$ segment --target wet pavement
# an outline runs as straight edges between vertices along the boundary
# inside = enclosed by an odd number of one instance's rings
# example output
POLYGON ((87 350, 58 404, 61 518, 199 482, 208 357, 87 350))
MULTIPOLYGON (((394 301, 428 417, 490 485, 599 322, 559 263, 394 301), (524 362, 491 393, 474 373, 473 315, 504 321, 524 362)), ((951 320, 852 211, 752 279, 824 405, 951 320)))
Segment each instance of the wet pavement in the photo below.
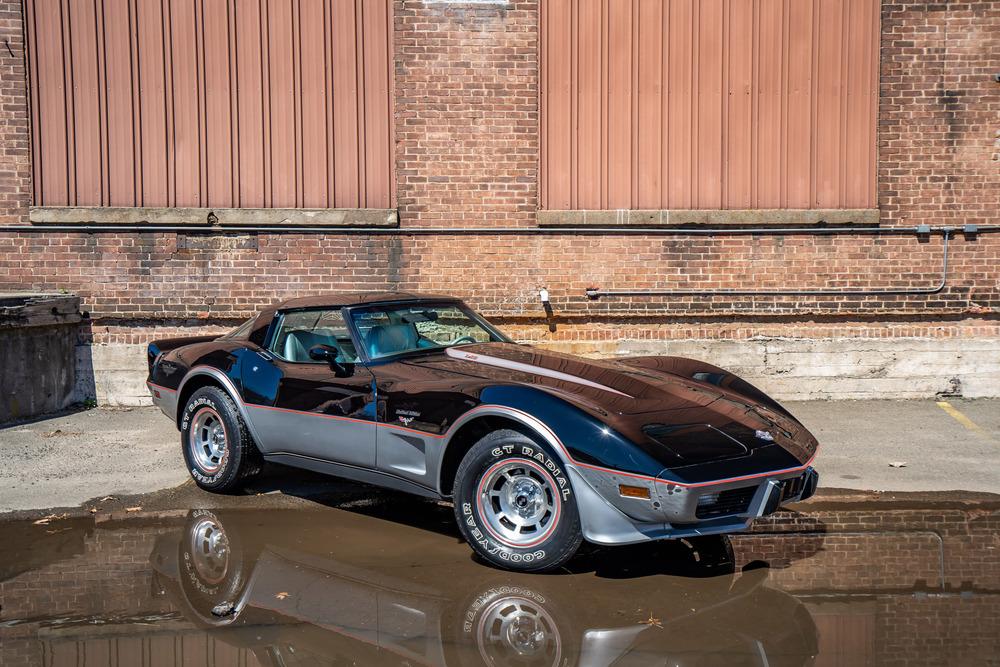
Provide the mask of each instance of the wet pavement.
POLYGON ((580 555, 559 573, 537 575, 511 574, 481 564, 460 540, 448 505, 352 485, 308 501, 285 494, 220 498, 190 490, 179 500, 202 509, 180 509, 168 499, 147 499, 142 508, 0 522, 0 664, 6 666, 251 665, 734 665, 1000 664, 1000 502, 956 496, 934 500, 820 497, 760 522, 752 534, 597 550, 580 555))

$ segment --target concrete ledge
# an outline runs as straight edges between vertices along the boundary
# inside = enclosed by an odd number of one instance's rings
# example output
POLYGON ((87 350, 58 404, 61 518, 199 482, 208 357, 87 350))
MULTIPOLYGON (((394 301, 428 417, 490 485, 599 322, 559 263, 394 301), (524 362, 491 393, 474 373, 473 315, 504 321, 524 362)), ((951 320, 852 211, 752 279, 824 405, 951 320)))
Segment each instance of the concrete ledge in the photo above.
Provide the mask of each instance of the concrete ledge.
POLYGON ((537 212, 538 225, 544 227, 669 227, 695 225, 707 226, 794 226, 826 224, 832 226, 856 225, 861 226, 879 226, 879 209, 765 209, 743 210, 624 210, 546 210, 537 212))
POLYGON ((338 209, 198 208, 110 207, 29 207, 29 219, 32 224, 129 225, 143 224, 158 225, 225 226, 229 225, 250 226, 331 226, 398 227, 398 215, 396 209, 338 209))
MULTIPOLYGON (((598 342, 535 342, 539 347, 599 358, 651 355, 679 356, 705 360, 735 372, 779 400, 876 399, 929 399, 941 394, 959 394, 967 398, 1000 398, 1000 338, 965 338, 943 339, 917 338, 866 339, 860 338, 712 340, 698 339, 660 341, 621 338, 598 342)), ((151 401, 145 383, 147 372, 144 344, 98 344, 79 347, 77 357, 80 396, 95 396, 100 405, 121 406, 149 405, 151 401)))

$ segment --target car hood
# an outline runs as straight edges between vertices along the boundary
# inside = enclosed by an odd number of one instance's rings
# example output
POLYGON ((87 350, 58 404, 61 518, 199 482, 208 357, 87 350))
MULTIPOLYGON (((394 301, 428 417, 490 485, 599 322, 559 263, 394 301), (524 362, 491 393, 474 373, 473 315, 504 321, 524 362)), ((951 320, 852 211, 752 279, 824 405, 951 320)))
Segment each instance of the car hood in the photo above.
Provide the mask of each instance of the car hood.
POLYGON ((419 363, 444 370, 495 381, 529 384, 553 393, 600 419, 671 468, 750 456, 767 447, 782 447, 802 464, 811 459, 816 447, 815 438, 781 406, 745 381, 708 363, 673 357, 644 357, 615 360, 595 360, 510 343, 487 343, 448 348, 443 355, 429 356, 419 363))

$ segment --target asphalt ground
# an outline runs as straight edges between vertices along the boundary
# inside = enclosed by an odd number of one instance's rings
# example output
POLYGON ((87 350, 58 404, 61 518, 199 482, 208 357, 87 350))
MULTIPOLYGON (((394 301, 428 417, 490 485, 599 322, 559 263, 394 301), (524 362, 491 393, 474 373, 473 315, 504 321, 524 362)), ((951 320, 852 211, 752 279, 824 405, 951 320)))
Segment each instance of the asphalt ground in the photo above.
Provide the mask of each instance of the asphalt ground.
MULTIPOLYGON (((1000 494, 1000 400, 951 400, 946 401, 842 401, 790 402, 785 405, 816 435, 822 445, 815 465, 821 474, 821 489, 828 492, 836 490, 890 492, 966 492, 1000 494)), ((178 433, 168 419, 153 407, 126 410, 94 409, 0 428, 0 513, 55 508, 74 508, 108 496, 129 497, 173 490, 191 484, 182 459, 178 433)), ((305 493, 344 487, 346 483, 303 472, 275 468, 252 486, 267 494, 302 487, 305 493)))

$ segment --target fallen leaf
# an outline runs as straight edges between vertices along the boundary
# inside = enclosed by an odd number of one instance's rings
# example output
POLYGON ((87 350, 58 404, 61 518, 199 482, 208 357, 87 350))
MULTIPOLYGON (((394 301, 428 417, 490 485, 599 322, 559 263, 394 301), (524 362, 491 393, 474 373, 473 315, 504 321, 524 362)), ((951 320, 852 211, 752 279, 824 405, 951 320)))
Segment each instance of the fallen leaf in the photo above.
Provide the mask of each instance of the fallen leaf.
POLYGON ((650 626, 654 626, 662 629, 663 627, 661 619, 654 617, 651 613, 648 619, 640 623, 650 626))
POLYGON ((64 436, 78 436, 82 434, 79 432, 64 431, 61 429, 57 429, 55 430, 41 433, 41 436, 45 438, 54 438, 64 436))
POLYGON ((142 510, 142 506, 135 506, 137 507, 131 507, 125 508, 126 513, 127 512, 137 512, 142 510))
POLYGON ((285 592, 280 592, 275 595, 275 598, 279 600, 283 600, 289 597, 289 593, 285 592))
POLYGON ((51 521, 66 518, 68 515, 64 513, 60 515, 51 514, 44 517, 33 522, 34 525, 48 525, 51 521))
POLYGON ((114 500, 116 498, 113 496, 106 496, 102 498, 101 498, 100 502, 105 502, 110 500, 114 500))
POLYGON ((889 462, 889 467, 898 468, 903 468, 907 466, 907 463, 903 461, 896 461, 892 462, 889 462))

